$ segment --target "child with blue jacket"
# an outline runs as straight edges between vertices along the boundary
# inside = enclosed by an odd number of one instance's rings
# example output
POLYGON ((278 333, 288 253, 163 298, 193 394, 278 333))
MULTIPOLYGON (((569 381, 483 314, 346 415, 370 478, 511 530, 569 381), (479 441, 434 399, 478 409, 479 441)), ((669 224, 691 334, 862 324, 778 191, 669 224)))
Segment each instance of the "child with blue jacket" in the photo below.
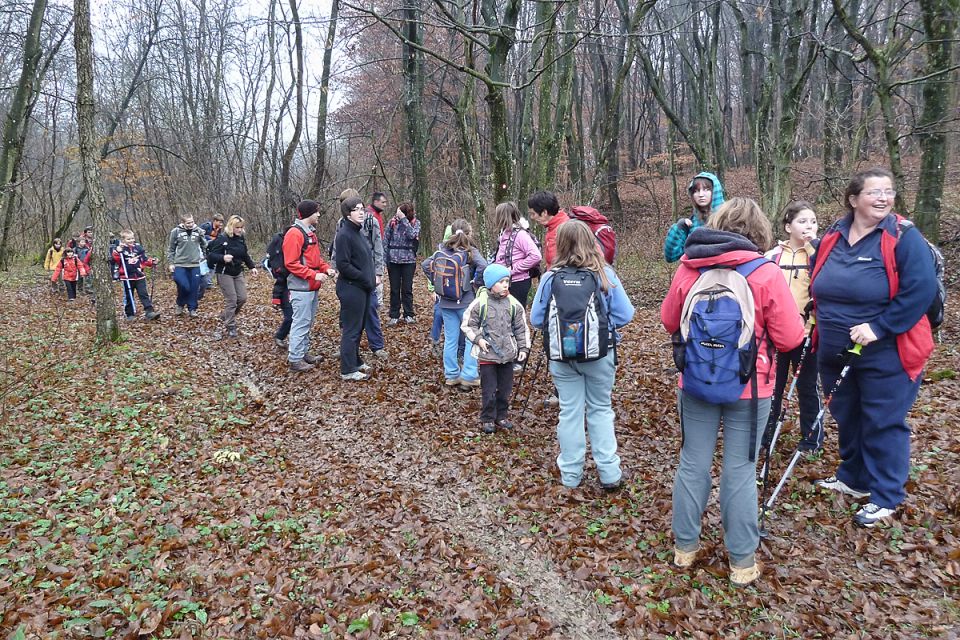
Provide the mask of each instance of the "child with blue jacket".
MULTIPOLYGON (((582 479, 586 449, 585 421, 602 489, 609 491, 617 490, 623 481, 614 428, 614 412, 610 403, 617 365, 614 345, 610 345, 604 357, 588 362, 549 361, 549 369, 559 394, 560 411, 557 432, 560 448, 557 460, 563 486, 571 488, 578 487, 582 479)), ((542 330, 546 323, 552 295, 553 283, 558 271, 566 267, 591 271, 596 274, 610 325, 610 339, 615 342, 620 339, 616 330, 633 320, 634 308, 616 274, 606 262, 589 227, 580 221, 570 220, 559 227, 556 242, 556 255, 553 267, 541 280, 531 310, 531 325, 542 330)))

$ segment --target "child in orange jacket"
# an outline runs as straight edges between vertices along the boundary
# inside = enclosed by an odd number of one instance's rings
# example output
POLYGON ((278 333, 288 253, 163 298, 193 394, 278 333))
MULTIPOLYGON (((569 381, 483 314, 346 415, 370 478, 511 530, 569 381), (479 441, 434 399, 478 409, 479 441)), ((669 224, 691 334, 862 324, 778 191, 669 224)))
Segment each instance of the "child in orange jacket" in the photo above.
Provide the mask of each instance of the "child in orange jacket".
POLYGON ((63 281, 67 290, 68 301, 76 300, 77 284, 78 280, 83 277, 89 275, 90 271, 89 267, 77 256, 73 248, 68 247, 65 251, 64 257, 57 263, 51 278, 51 283, 56 283, 62 274, 63 281))

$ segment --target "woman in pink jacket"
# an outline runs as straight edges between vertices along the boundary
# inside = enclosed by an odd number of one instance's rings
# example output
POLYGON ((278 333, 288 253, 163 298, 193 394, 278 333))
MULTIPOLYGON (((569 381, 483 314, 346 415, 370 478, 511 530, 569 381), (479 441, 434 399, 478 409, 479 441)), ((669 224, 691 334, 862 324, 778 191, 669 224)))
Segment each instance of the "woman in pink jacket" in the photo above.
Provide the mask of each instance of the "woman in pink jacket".
POLYGON ((528 299, 533 277, 539 274, 539 266, 543 256, 533 236, 528 229, 529 224, 521 218, 519 209, 514 202, 505 202, 496 207, 494 221, 494 228, 500 231, 497 254, 494 262, 505 266, 510 270, 511 278, 509 293, 526 307, 528 306, 528 299))
MULTIPOLYGON (((740 264, 754 301, 754 334, 757 345, 755 384, 746 383, 738 400, 719 404, 702 399, 691 381, 689 391, 684 390, 684 377, 680 382, 679 402, 682 436, 682 448, 673 491, 673 530, 675 541, 674 563, 681 568, 692 566, 698 552, 702 518, 711 490, 711 469, 720 426, 722 421, 724 442, 719 498, 725 541, 731 566, 730 581, 738 587, 753 582, 761 573, 754 555, 759 543, 756 461, 762 433, 768 417, 775 378, 775 349, 788 352, 800 345, 804 336, 803 321, 777 265, 762 258, 762 253, 772 245, 773 234, 768 220, 755 202, 746 198, 734 198, 723 205, 709 218, 705 226, 692 230, 686 243, 683 257, 661 309, 661 320, 667 331, 674 335, 680 328, 685 300, 701 274, 717 268, 736 269, 740 264)), ((693 375, 689 345, 686 349, 688 375, 693 375)))

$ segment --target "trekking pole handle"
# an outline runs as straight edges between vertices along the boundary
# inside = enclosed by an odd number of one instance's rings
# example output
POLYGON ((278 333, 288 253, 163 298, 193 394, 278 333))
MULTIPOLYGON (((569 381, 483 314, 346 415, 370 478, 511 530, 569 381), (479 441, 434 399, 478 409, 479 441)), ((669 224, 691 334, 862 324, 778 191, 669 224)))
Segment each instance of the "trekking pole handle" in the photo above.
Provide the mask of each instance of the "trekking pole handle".
POLYGON ((858 343, 854 343, 852 347, 847 349, 846 351, 851 354, 859 356, 862 355, 862 351, 863 345, 858 343))

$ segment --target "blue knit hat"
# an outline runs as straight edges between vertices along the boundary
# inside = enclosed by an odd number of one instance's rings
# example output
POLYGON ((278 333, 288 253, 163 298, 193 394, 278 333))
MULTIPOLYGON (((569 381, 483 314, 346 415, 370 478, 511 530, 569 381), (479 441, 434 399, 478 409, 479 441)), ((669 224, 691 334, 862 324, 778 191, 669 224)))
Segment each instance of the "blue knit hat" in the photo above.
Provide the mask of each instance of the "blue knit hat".
POLYGON ((486 267, 483 273, 483 281, 486 288, 491 289, 498 282, 504 278, 509 278, 511 274, 508 268, 499 264, 491 264, 486 267))

